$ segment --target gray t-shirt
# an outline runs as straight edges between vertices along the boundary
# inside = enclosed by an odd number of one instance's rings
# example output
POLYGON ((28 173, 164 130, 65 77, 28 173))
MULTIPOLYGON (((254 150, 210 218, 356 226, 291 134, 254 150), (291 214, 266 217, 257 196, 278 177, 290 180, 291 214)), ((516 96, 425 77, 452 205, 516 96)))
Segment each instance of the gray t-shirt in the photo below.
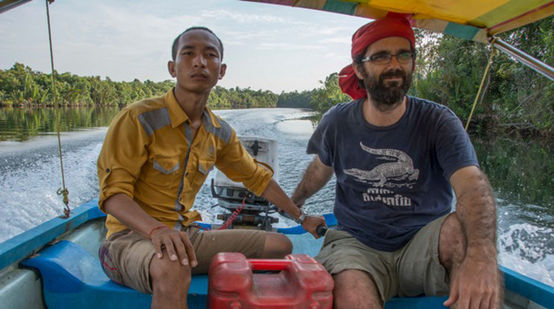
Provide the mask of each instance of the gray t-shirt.
POLYGON ((333 167, 337 179, 334 211, 341 229, 348 232, 368 246, 378 250, 394 251, 405 245, 418 230, 433 220, 451 211, 452 191, 449 181, 450 176, 460 168, 473 165, 478 166, 476 154, 468 136, 456 115, 447 107, 423 99, 408 97, 407 110, 398 122, 390 126, 382 127, 373 126, 364 120, 362 111, 363 99, 336 105, 326 113, 308 143, 307 152, 311 154, 317 154, 324 164, 333 167))

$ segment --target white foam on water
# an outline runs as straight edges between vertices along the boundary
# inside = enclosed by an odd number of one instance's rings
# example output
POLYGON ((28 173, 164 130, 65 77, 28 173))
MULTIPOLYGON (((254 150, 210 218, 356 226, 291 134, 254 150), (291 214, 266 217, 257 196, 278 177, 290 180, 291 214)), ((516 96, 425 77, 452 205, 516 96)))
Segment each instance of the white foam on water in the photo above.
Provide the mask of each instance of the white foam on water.
MULTIPOLYGON (((0 217, 7 219, 4 224, 0 224, 0 242, 12 237, 46 221, 63 214, 64 205, 61 196, 57 195, 57 190, 62 187, 61 174, 57 146, 57 138, 53 137, 47 138, 40 137, 38 146, 31 141, 16 145, 8 151, 3 150, 0 160, 0 185, 1 189, 0 194, 0 217)), ((65 139, 67 143, 63 151, 63 158, 66 186, 69 191, 69 206, 73 208, 97 196, 98 190, 96 171, 96 160, 101 147, 101 134, 89 132, 81 132, 80 138, 78 133, 71 134, 73 138, 65 139)))
POLYGON ((519 223, 507 227, 506 231, 499 234, 498 240, 499 258, 499 263, 504 266, 541 282, 554 286, 554 239, 553 241, 554 231, 550 228, 544 227, 540 227, 527 223, 519 223))
POLYGON ((308 137, 312 135, 314 129, 311 120, 286 120, 277 124, 276 128, 280 131, 287 134, 304 136, 308 136, 308 137))

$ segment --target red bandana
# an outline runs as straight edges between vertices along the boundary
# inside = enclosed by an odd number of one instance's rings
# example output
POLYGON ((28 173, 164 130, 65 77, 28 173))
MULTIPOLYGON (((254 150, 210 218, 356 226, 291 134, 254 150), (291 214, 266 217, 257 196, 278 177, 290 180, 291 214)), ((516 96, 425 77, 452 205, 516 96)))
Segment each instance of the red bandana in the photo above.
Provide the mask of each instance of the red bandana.
MULTIPOLYGON (((352 59, 365 52, 369 45, 381 39, 389 37, 402 37, 408 39, 414 48, 415 43, 414 34, 409 22, 406 18, 396 15, 390 16, 390 15, 385 18, 376 20, 361 27, 352 35, 352 46, 351 53, 352 59)), ((339 85, 342 91, 350 96, 354 99, 360 99, 367 96, 366 90, 359 87, 357 78, 352 67, 353 64, 349 64, 339 72, 339 85)))

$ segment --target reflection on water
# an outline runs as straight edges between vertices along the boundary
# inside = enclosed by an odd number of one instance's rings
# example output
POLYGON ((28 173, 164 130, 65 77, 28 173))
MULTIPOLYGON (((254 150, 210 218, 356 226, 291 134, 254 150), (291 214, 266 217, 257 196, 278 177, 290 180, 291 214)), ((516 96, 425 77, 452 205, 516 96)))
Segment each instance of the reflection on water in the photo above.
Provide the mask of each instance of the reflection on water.
POLYGON ((53 108, 16 108, 6 107, 0 109, 0 141, 24 141, 38 135, 48 135, 57 131, 59 126, 60 131, 72 131, 85 128, 108 126, 114 115, 120 110, 116 107, 108 108, 81 107, 61 108, 57 110, 53 108))
POLYGON ((473 140, 479 159, 482 168, 488 176, 498 198, 500 198, 499 207, 512 204, 518 205, 519 215, 523 218, 554 229, 554 159, 552 155, 554 148, 552 144, 529 140, 517 140, 506 138, 500 138, 492 140, 473 140))

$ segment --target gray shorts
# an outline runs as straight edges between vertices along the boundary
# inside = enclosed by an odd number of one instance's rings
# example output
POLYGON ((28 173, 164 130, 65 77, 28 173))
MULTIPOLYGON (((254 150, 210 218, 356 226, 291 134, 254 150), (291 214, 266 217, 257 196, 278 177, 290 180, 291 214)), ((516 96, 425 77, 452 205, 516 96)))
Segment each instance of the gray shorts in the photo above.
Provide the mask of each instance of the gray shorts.
POLYGON ((428 295, 447 295, 449 290, 448 276, 444 267, 440 264, 438 251, 440 230, 444 221, 448 215, 445 215, 431 222, 420 230, 403 248, 393 252, 375 250, 365 245, 345 231, 329 230, 326 235, 322 249, 316 258, 333 276, 345 270, 361 270, 369 274, 376 286, 382 301, 384 302, 396 296, 405 297, 411 297, 423 294, 428 295))
MULTIPOLYGON (((125 230, 114 234, 103 242, 99 250, 99 255, 103 269, 110 279, 118 283, 132 288, 144 293, 152 293, 149 268, 150 262, 155 253, 151 240, 131 230, 125 230)), ((195 227, 187 227, 183 229, 188 235, 195 251, 199 265, 191 269, 192 274, 206 274, 213 256, 219 252, 241 252, 248 258, 261 257, 265 243, 265 232, 253 230, 224 230, 202 231, 195 227)))

